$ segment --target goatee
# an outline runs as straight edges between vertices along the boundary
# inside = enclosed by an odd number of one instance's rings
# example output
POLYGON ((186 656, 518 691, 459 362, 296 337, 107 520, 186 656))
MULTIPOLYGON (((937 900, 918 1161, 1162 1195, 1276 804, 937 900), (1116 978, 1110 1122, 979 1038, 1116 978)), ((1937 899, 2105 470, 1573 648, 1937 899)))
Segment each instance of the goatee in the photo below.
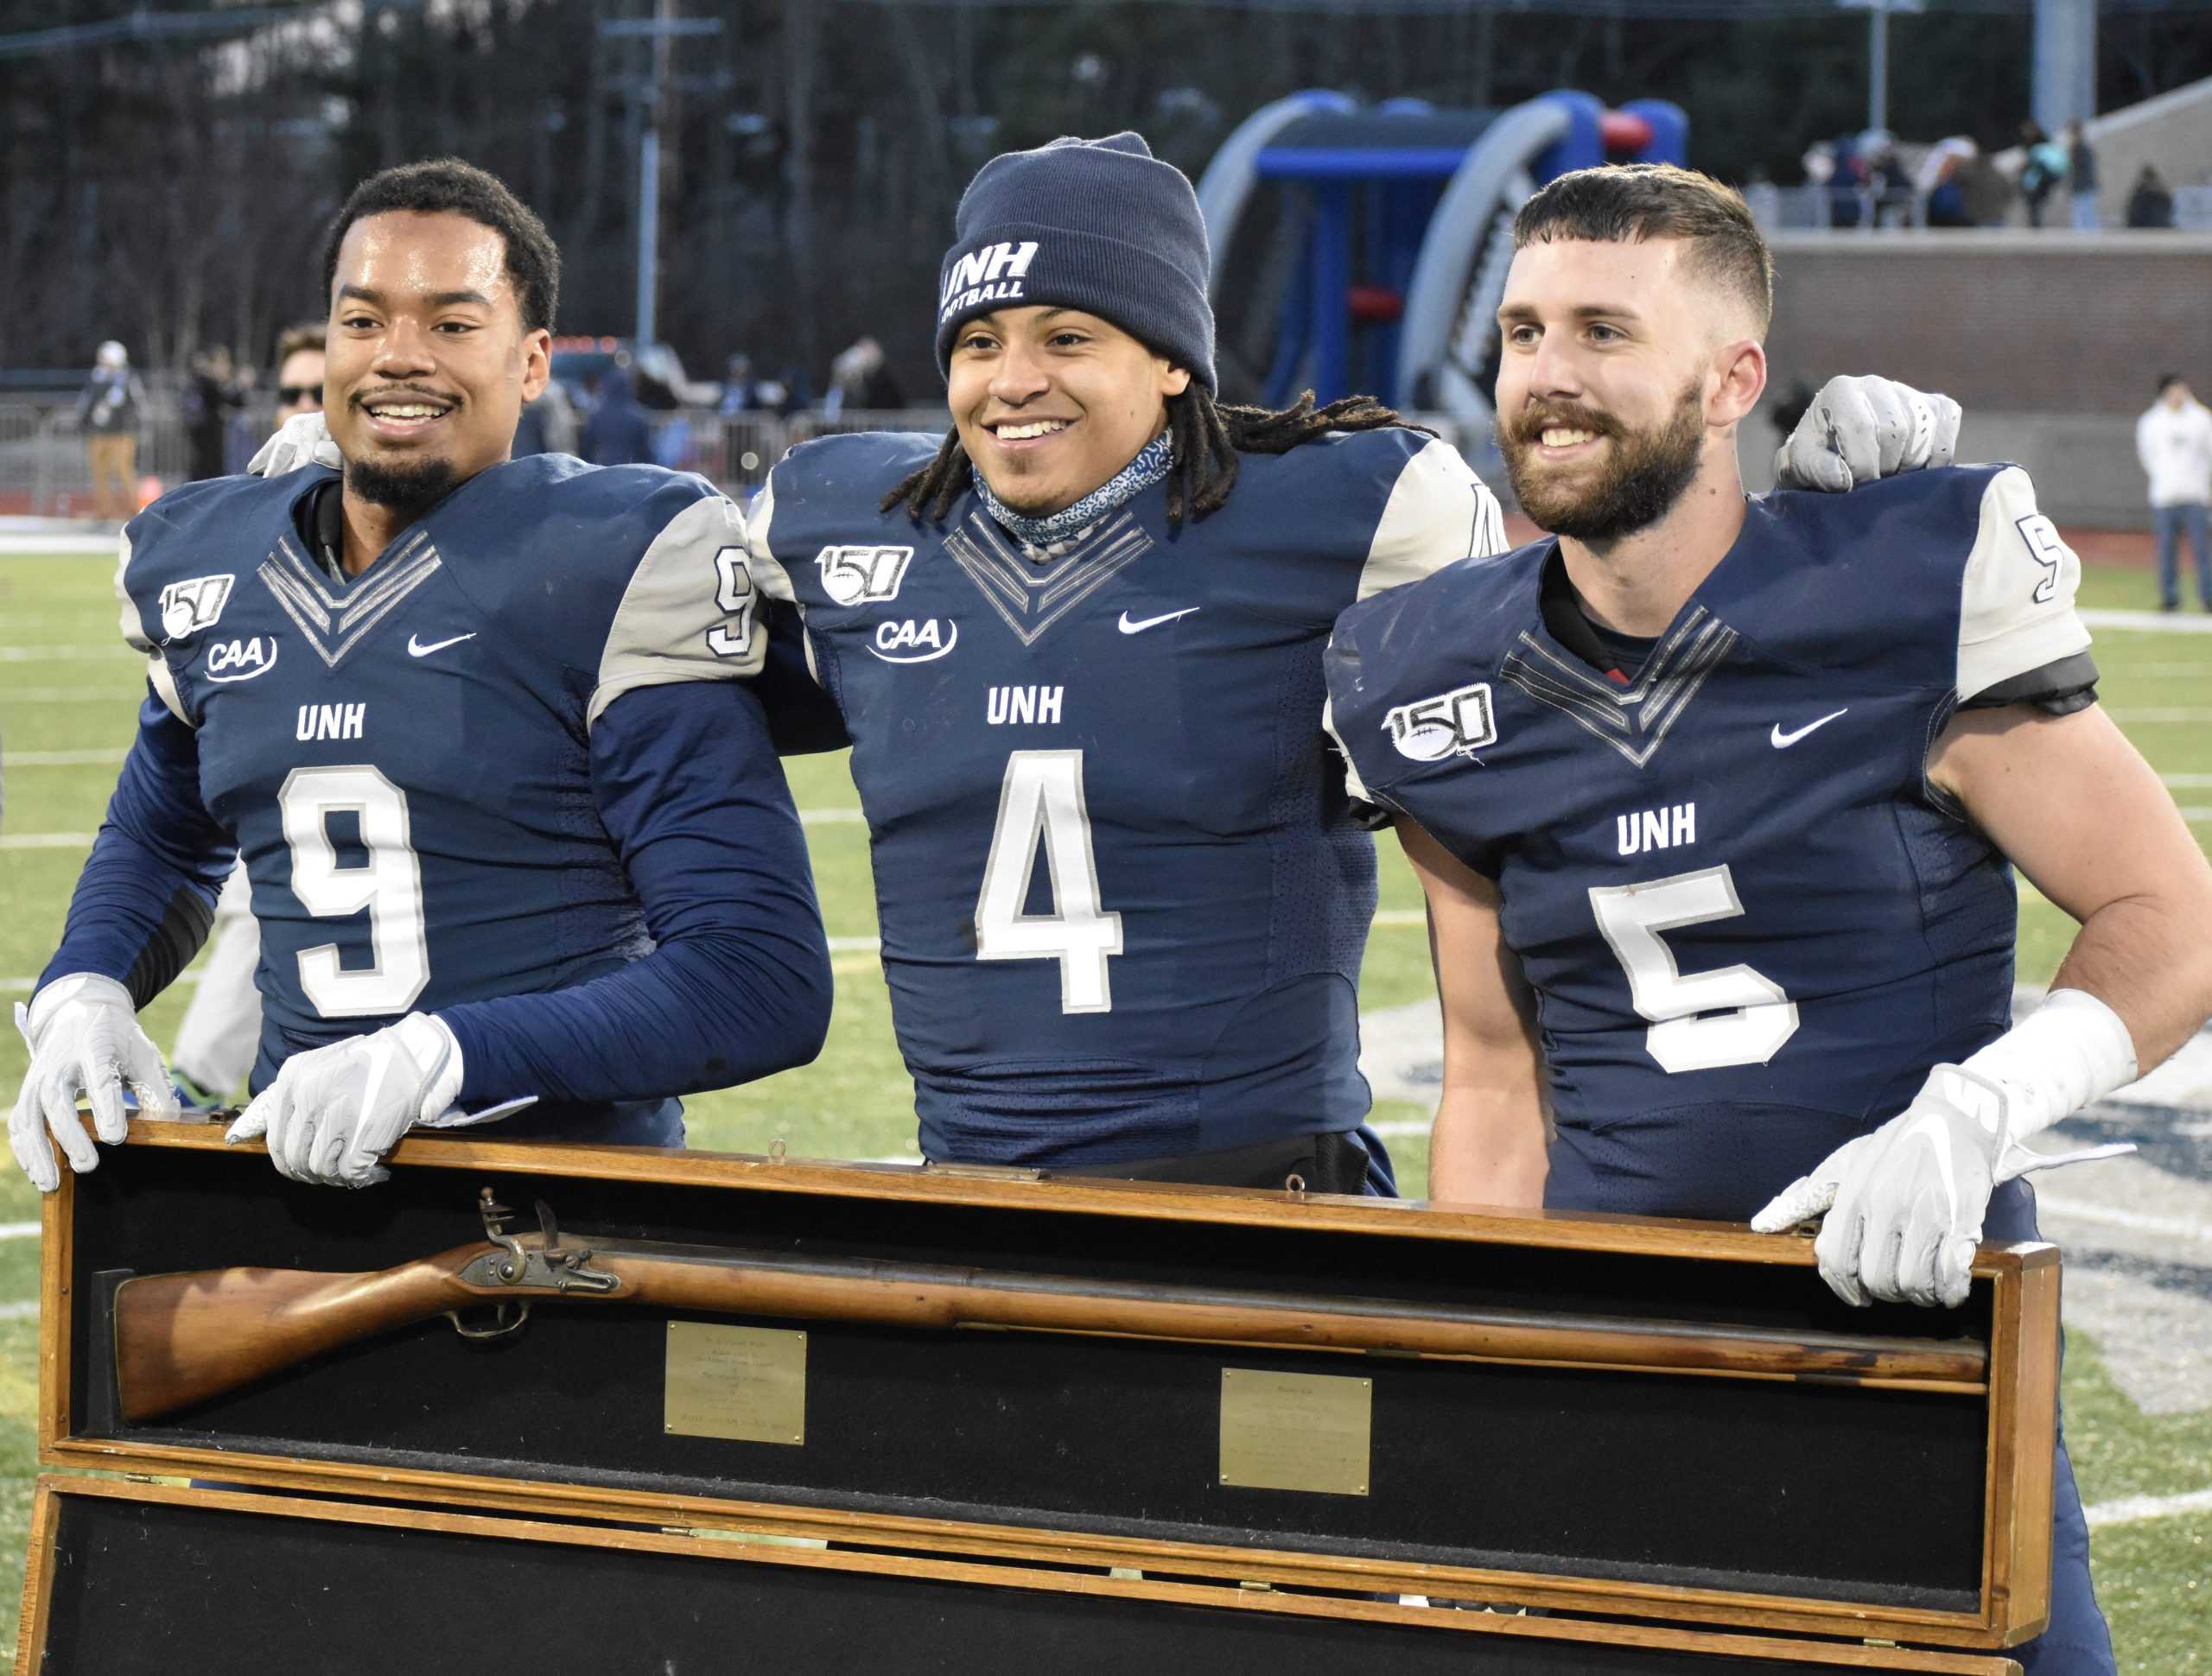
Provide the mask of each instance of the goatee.
POLYGON ((1654 429, 1628 433, 1606 416, 1570 406, 1531 408, 1509 420, 1502 415, 1494 428, 1509 478, 1522 511, 1540 529, 1602 549, 1660 521, 1674 508, 1695 477, 1701 460, 1705 429, 1699 380, 1692 378, 1666 421, 1654 429), (1533 460, 1541 430, 1555 426, 1581 429, 1614 439, 1610 456, 1591 474, 1546 470, 1533 460))
POLYGON ((345 484, 349 493, 367 503, 391 508, 412 517, 429 509, 456 486, 459 479, 452 464, 443 458, 432 458, 392 465, 348 458, 345 467, 345 484))

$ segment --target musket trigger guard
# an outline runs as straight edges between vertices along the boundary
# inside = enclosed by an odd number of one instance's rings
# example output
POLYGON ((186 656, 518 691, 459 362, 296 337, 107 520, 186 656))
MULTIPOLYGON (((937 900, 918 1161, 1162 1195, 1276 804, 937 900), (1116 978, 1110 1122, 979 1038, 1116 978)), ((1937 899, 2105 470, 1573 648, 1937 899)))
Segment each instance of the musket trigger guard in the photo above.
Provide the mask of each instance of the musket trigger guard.
POLYGON ((519 1331, 526 1323, 531 1307, 528 1299, 503 1299, 494 1304, 493 1322, 488 1325, 473 1326, 463 1320, 458 1309, 443 1311, 459 1335, 467 1339, 481 1342, 503 1338, 519 1331))

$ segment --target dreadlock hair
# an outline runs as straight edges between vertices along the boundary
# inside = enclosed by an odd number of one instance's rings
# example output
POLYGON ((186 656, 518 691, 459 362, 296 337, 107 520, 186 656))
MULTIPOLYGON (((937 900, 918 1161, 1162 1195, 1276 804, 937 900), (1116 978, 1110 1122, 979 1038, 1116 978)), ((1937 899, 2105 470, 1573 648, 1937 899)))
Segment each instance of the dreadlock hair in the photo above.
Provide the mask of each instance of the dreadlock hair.
MULTIPOLYGON (((1281 454, 1331 432, 1359 432, 1395 426, 1433 435, 1370 396, 1356 395, 1317 406, 1313 390, 1303 391, 1295 405, 1281 410, 1219 403, 1195 380, 1166 403, 1175 460, 1166 479, 1166 511, 1171 529, 1202 519, 1223 507, 1237 479, 1241 454, 1281 454)), ((969 483, 971 467, 956 428, 948 431, 933 460, 901 480, 880 503, 884 512, 903 505, 912 518, 942 523, 969 483)))

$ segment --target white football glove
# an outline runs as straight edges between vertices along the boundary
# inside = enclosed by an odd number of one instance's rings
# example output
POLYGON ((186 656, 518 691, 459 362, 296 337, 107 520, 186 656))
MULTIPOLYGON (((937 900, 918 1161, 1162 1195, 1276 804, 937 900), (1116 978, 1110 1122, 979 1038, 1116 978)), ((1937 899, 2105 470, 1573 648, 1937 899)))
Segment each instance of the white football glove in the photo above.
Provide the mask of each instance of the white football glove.
POLYGON ((334 469, 342 469, 343 459, 327 429, 324 413, 317 412, 293 416, 257 450, 248 464, 249 473, 262 476, 281 475, 311 464, 334 469))
POLYGON ((1777 484, 1784 488, 1841 492, 1902 472, 1949 466, 1955 454, 1961 416, 1959 404, 1945 396, 1927 394, 1884 378, 1838 376, 1824 385, 1775 457, 1777 484))
POLYGON ((1964 1302, 1987 1207, 1995 1186, 2032 1171, 2133 1151, 2131 1145, 2106 1146, 2063 1154, 2038 1154, 2010 1134, 2010 1095, 2001 1084, 1955 1064, 1937 1064, 1908 1108, 1872 1133, 1849 1140, 1770 1202, 1751 1222, 1754 1232, 1777 1233, 1825 1215, 1815 1247, 1821 1276, 1836 1295, 1856 1306, 1873 1299, 1954 1308, 1964 1302))
POLYGON ((60 1172, 49 1133, 79 1174, 98 1168, 99 1152, 76 1112, 79 1095, 88 1098, 99 1140, 114 1145, 124 1140, 128 1126, 122 1093, 126 1083, 136 1094, 143 1114, 172 1120, 180 1115, 176 1096, 162 1056, 140 1027, 129 993, 121 983, 104 976, 79 974, 60 978, 41 987, 28 1008, 17 1003, 16 1022, 31 1051, 31 1063, 10 1120, 11 1148, 18 1163, 41 1192, 51 1192, 59 1186, 60 1172))
POLYGON ((365 1188, 389 1178, 379 1161, 412 1126, 444 1121, 463 1083, 462 1055, 450 1029, 435 1016, 411 1013, 394 1025, 293 1056, 230 1127, 225 1138, 232 1143, 264 1136, 276 1170, 293 1180, 365 1188))

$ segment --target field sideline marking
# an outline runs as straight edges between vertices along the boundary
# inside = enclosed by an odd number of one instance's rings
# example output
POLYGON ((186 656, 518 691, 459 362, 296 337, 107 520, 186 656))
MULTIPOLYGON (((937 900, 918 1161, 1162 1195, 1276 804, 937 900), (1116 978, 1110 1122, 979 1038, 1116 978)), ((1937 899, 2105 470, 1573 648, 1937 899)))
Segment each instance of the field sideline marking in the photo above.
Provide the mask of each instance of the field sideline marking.
POLYGON ((2094 628, 2190 634, 2212 633, 2212 615, 2187 615, 2145 611, 2094 608, 2080 610, 2077 614, 2084 625, 2094 628))
POLYGON ((2084 1508, 2086 1522, 2093 1528, 2158 1519, 2200 1512, 2212 1512, 2212 1488, 2164 1496, 2133 1495, 2101 1503, 2084 1508))
POLYGON ((41 1222, 34 1221, 3 1223, 0 1223, 0 1240, 15 1239, 36 1236, 41 1232, 41 1222))

